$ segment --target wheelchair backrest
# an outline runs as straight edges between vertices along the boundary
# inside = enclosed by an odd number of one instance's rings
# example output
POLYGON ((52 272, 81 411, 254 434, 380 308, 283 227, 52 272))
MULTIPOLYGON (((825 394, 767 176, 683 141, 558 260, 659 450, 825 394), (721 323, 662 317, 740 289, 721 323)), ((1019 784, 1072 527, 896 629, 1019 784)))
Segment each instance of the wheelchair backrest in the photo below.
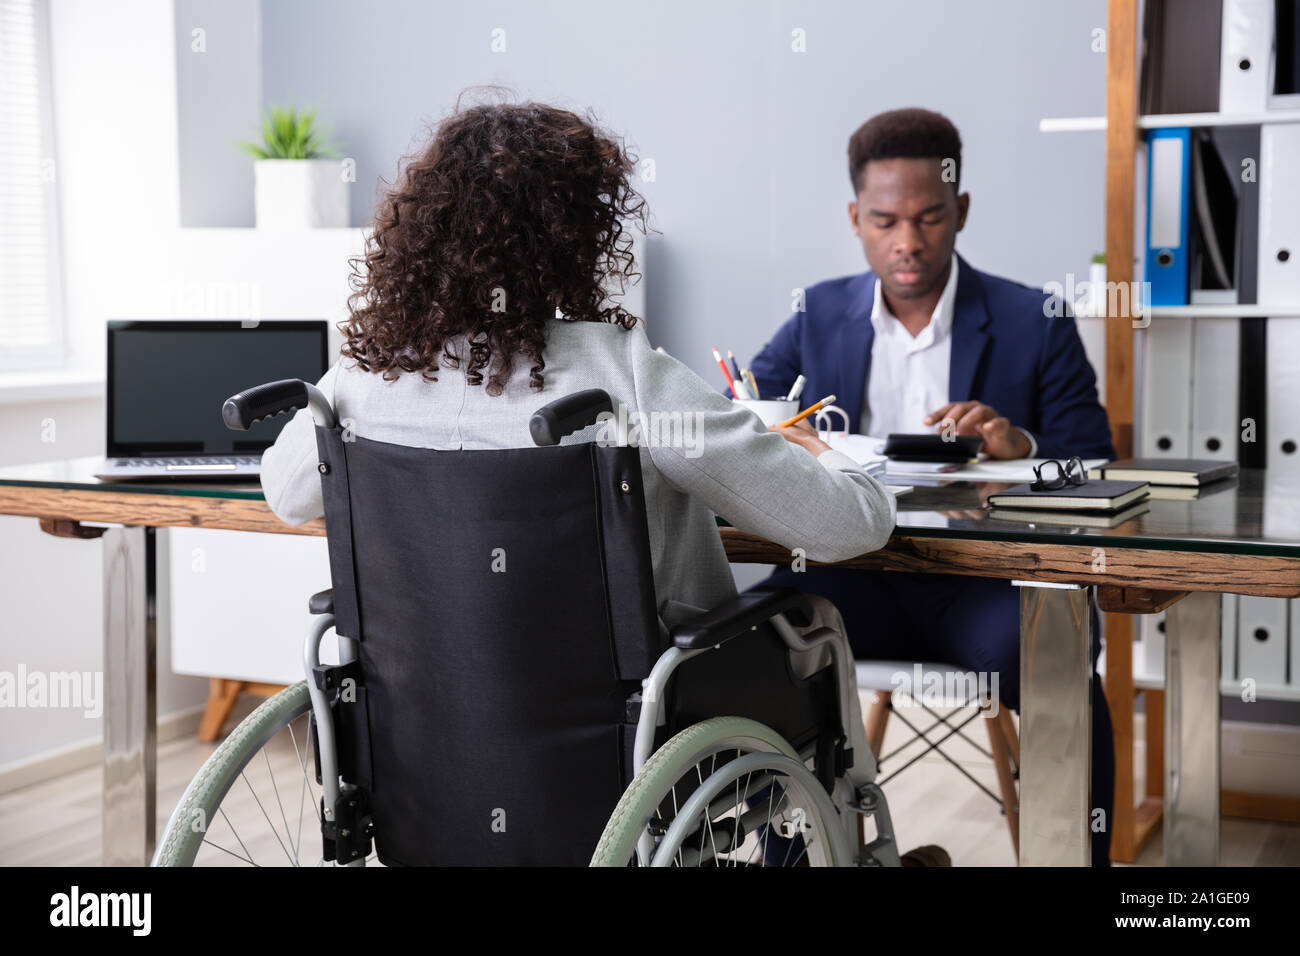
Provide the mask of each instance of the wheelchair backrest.
POLYGON ((380 859, 392 864, 585 864, 628 778, 625 703, 661 653, 638 449, 584 444, 496 450, 438 451, 356 438, 344 442, 342 428, 316 426, 338 634, 357 639, 362 680, 351 714, 341 712, 341 765, 369 795, 380 859))

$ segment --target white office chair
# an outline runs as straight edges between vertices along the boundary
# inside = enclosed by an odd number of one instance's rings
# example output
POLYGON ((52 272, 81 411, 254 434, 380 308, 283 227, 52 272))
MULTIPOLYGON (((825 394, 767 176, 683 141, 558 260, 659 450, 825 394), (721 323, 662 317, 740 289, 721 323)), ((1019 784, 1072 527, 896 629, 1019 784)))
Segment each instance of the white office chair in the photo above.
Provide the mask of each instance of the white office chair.
POLYGON ((872 660, 856 662, 858 689, 874 693, 864 719, 868 744, 876 757, 882 786, 933 750, 1001 806, 1006 819, 1014 850, 1018 859, 1018 735, 1009 711, 1001 705, 994 708, 982 697, 975 676, 954 665, 926 662, 872 660), (940 746, 957 735, 994 762, 1001 796, 994 794, 940 746), (882 753, 884 735, 891 713, 901 720, 914 734, 904 743, 887 754, 882 753), (988 735, 991 753, 962 732, 963 728, 982 714, 988 735), (914 707, 935 720, 926 728, 917 727, 895 704, 895 695, 909 707, 914 707), (890 772, 886 761, 897 757, 919 740, 926 746, 890 772), (939 708, 956 712, 944 715, 936 712, 939 708), (966 675, 969 680, 954 680, 954 675, 966 675), (929 735, 933 732, 943 735, 933 740, 929 735), (928 691, 937 688, 942 690, 938 695, 928 691))

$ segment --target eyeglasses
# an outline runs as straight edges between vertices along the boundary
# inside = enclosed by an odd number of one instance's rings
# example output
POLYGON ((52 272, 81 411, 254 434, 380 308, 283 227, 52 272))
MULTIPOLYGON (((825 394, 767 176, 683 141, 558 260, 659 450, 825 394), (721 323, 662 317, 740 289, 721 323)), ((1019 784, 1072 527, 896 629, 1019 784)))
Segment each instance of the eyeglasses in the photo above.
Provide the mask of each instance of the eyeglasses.
POLYGON ((1031 491, 1045 491, 1056 490, 1071 486, 1081 486, 1087 482, 1086 468, 1080 457, 1076 456, 1069 459, 1064 465, 1058 460, 1050 459, 1033 468, 1036 479, 1030 486, 1031 491))

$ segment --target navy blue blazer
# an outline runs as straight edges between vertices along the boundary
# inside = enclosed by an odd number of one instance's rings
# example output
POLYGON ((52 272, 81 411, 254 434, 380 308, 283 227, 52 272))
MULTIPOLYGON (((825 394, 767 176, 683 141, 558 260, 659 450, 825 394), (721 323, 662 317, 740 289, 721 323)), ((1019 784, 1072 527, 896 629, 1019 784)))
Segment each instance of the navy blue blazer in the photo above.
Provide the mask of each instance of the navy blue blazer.
MULTIPOLYGON (((1048 316, 1048 293, 976 270, 958 256, 959 269, 951 341, 949 400, 979 400, 1035 436, 1040 458, 1115 458, 1108 419, 1098 400, 1095 374, 1087 358, 1073 318, 1069 313, 1048 316)), ((801 372, 808 378, 800 399, 801 410, 830 393, 849 415, 851 432, 860 426, 874 334, 870 318, 874 300, 875 274, 867 273, 824 281, 805 290, 805 309, 788 319, 749 365, 764 396, 785 394, 801 372)))

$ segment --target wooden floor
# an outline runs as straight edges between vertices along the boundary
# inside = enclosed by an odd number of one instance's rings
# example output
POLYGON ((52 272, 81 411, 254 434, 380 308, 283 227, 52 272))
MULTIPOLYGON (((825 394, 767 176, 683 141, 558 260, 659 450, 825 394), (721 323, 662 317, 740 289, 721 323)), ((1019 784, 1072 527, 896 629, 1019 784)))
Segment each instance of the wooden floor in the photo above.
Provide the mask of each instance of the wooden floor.
MULTIPOLYGON (((1016 864, 1009 834, 997 804, 939 756, 930 754, 884 784, 900 849, 931 843, 941 845, 950 853, 954 866, 1011 866, 1016 864)), ((1224 817, 1220 827, 1220 864, 1226 866, 1300 866, 1300 826, 1224 817)), ((998 791, 992 760, 955 736, 944 744, 944 750, 994 794, 998 791)), ((1163 866, 1163 845, 1159 830, 1139 855, 1136 866, 1163 866)), ((912 735, 902 723, 890 720, 882 750, 886 757, 912 735)), ((1140 734, 1135 743, 1136 792, 1143 792, 1145 763, 1143 742, 1140 734)), ((915 749, 902 751, 897 758, 886 759, 880 770, 882 779, 924 747, 913 743, 915 749)), ((970 738, 987 750, 987 733, 976 720, 964 728, 970 738)), ((911 721, 923 728, 930 724, 908 714, 911 721)), ((869 702, 863 697, 864 712, 869 702)))
MULTIPOLYGON (((955 866, 1012 866, 1015 862, 1005 821, 996 803, 938 756, 927 755, 884 786, 901 850, 932 842, 948 849, 955 866)), ((101 771, 96 766, 0 796, 0 865, 99 865, 101 771)), ((302 775, 288 737, 270 760, 276 783, 272 789, 262 766, 248 774, 259 799, 254 799, 248 786, 236 786, 225 807, 247 845, 235 841, 223 820, 210 822, 211 841, 258 862, 284 862, 299 843, 296 834, 299 806, 304 806, 301 843, 304 862, 310 866, 319 855, 311 796, 302 801, 302 775), (275 822, 281 838, 271 836, 267 818, 275 822), (253 830, 262 833, 258 843, 248 837, 253 830)), ((1300 826, 1224 818, 1221 827, 1221 861, 1223 865, 1300 865, 1300 826)), ((190 779, 214 747, 191 738, 162 745, 158 752, 158 831, 162 829, 190 779)), ((944 745, 947 752, 994 793, 998 792, 990 759, 956 737, 944 745)), ((905 725, 891 720, 883 751, 888 755, 910 735, 905 725)), ((1145 849, 1138 864, 1158 866, 1163 861, 1159 835, 1145 849)), ((242 865, 240 859, 207 847, 200 859, 217 864, 242 865)), ((977 720, 966 728, 974 740, 987 747, 987 735, 977 720)), ((884 762, 884 775, 907 759, 914 750, 884 762)), ((247 697, 240 702, 235 719, 248 712, 258 701, 247 697)), ((1140 775, 1144 760, 1140 749, 1135 758, 1140 775)))

